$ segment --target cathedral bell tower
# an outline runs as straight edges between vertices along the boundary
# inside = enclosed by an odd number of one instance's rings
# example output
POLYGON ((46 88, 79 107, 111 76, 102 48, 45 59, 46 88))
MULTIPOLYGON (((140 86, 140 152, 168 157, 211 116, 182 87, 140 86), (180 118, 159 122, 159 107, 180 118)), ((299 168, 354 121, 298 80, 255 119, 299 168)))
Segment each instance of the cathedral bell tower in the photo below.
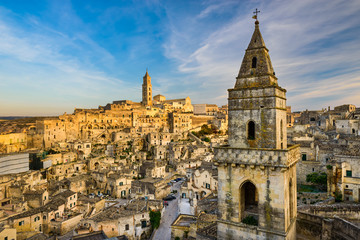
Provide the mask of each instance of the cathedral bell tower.
POLYGON ((219 209, 218 226, 218 239, 296 239, 296 223, 297 207, 296 184, 296 163, 300 156, 298 146, 287 146, 286 119, 286 90, 279 86, 269 55, 269 51, 266 47, 259 28, 259 23, 256 19, 254 32, 243 59, 234 88, 228 90, 229 121, 228 130, 229 134, 228 145, 215 148, 215 163, 218 167, 218 205, 219 209))
POLYGON ((142 104, 145 106, 152 106, 152 91, 151 78, 149 75, 147 70, 146 69, 146 73, 144 77, 143 76, 142 93, 142 104))

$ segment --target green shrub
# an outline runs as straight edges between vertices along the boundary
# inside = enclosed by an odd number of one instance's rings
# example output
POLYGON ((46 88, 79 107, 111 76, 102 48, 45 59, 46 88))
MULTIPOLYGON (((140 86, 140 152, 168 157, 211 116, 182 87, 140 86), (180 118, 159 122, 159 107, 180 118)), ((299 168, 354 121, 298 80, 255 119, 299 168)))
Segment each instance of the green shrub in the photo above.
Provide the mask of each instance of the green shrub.
POLYGON ((341 202, 342 200, 342 194, 337 192, 335 192, 335 202, 341 202))
POLYGON ((161 212, 159 211, 153 211, 151 210, 149 214, 150 218, 151 225, 153 229, 157 229, 160 225, 161 216, 161 212))
POLYGON ((332 165, 328 165, 325 167, 329 170, 332 170, 333 166, 332 165))
POLYGON ((249 225, 257 226, 258 224, 258 222, 253 216, 249 215, 250 216, 246 216, 242 221, 242 223, 248 224, 249 225))

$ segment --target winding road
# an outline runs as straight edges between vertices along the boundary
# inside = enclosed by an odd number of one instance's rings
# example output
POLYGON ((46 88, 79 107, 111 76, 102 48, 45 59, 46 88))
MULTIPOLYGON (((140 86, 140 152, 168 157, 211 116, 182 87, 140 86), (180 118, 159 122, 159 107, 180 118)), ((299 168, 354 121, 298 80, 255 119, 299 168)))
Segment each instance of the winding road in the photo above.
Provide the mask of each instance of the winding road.
POLYGON ((180 188, 182 181, 176 183, 174 183, 170 190, 174 191, 172 190, 177 190, 177 192, 175 195, 176 197, 177 198, 171 201, 168 201, 169 205, 165 207, 165 210, 163 215, 161 218, 161 222, 159 227, 154 235, 152 239, 155 240, 170 240, 171 238, 171 225, 177 217, 179 214, 179 206, 178 204, 180 192, 180 188))

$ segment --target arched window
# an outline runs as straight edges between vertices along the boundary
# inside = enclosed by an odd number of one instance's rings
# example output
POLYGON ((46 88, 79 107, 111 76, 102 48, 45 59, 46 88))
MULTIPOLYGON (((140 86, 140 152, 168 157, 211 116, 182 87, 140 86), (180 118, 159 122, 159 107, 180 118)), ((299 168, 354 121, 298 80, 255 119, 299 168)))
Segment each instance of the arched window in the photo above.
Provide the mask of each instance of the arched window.
POLYGON ((253 57, 252 62, 252 68, 256 68, 257 64, 257 58, 255 57, 253 57))
POLYGON ((247 130, 248 136, 247 136, 249 140, 255 140, 255 123, 253 121, 249 121, 247 128, 247 130))

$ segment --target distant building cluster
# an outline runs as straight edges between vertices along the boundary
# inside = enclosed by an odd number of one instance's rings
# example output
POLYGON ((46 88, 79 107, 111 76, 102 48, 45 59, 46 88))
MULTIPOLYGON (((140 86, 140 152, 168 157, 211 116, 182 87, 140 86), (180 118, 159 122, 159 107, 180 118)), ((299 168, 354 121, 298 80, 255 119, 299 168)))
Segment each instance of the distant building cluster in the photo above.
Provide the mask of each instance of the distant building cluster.
POLYGON ((140 103, 127 100, 116 101, 94 109, 77 109, 71 114, 64 114, 58 117, 24 119, 0 122, 0 223, 2 234, 7 234, 8 239, 46 239, 46 237, 57 236, 69 239, 78 239, 82 236, 122 237, 124 239, 148 239, 151 233, 151 228, 149 211, 165 211, 163 198, 167 197, 176 190, 178 199, 192 199, 187 203, 193 212, 197 201, 217 191, 217 169, 212 163, 212 146, 226 142, 227 118, 227 106, 219 107, 212 104, 204 104, 192 105, 190 98, 176 99, 167 99, 162 95, 152 96, 151 78, 147 71, 143 79, 143 97, 140 103), (174 187, 172 181, 183 177, 187 179, 183 185, 174 187))

